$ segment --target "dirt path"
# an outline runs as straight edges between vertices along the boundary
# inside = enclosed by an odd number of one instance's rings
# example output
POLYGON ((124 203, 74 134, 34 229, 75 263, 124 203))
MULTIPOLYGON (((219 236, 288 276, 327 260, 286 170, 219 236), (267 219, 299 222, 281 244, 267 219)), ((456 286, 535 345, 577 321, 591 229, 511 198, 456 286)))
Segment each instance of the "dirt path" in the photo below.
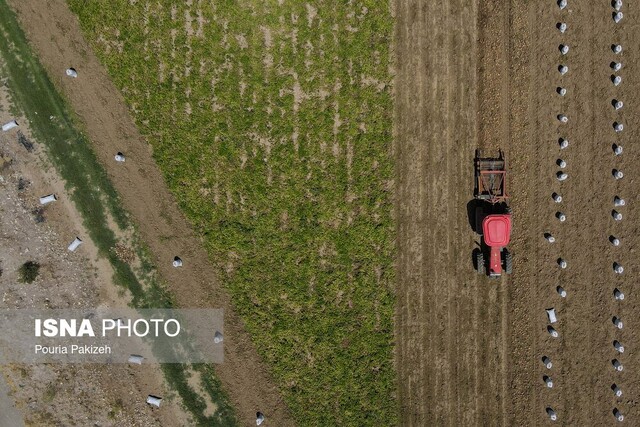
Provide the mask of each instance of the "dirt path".
POLYGON ((198 237, 194 235, 165 185, 161 175, 153 162, 148 144, 142 139, 130 117, 123 99, 83 38, 76 19, 63 0, 35 1, 9 1, 17 12, 26 34, 57 86, 62 89, 82 121, 100 159, 121 196, 124 206, 133 216, 145 241, 149 244, 160 272, 167 281, 180 307, 219 307, 225 309, 225 362, 215 368, 243 423, 254 424, 257 409, 265 413, 268 425, 286 426, 292 424, 288 411, 269 375, 268 370, 257 355, 240 319, 233 310, 228 296, 217 281, 212 267, 198 237), (113 154, 122 150, 127 156, 127 161, 123 166, 113 161, 113 154), (74 66, 80 74, 77 79, 64 78, 64 69, 74 66), (179 254, 185 263, 182 269, 172 269, 171 260, 179 254))
POLYGON ((492 423, 504 411, 503 392, 504 344, 503 309, 506 299, 505 284, 477 277, 471 262, 475 236, 470 228, 466 206, 473 196, 473 156, 477 145, 477 45, 476 22, 478 10, 476 2, 422 2, 407 0, 396 2, 396 54, 397 58, 396 99, 396 124, 398 251, 397 363, 400 383, 401 425, 468 425, 492 423))

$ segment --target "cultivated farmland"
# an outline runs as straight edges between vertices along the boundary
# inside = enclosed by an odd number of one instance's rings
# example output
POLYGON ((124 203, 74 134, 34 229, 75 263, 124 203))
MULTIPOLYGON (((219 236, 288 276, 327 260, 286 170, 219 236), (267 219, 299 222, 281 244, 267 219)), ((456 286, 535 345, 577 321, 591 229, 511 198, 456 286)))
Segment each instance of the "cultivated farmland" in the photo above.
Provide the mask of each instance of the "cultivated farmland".
POLYGON ((640 9, 636 3, 623 2, 624 20, 615 24, 611 2, 569 2, 563 10, 554 2, 485 1, 399 2, 397 17, 398 69, 396 111, 398 170, 399 293, 398 298, 398 366, 403 425, 543 425, 550 422, 550 407, 561 425, 612 425, 615 407, 625 416, 625 422, 637 423, 638 369, 637 299, 633 296, 638 274, 637 196, 638 192, 637 108, 638 24, 640 9), (473 197, 473 150, 477 147, 489 150, 505 149, 508 162, 508 183, 514 215, 513 239, 514 275, 497 282, 473 274, 471 255, 475 239, 463 205, 473 197), (549 335, 546 308, 556 310, 558 339, 549 335), (624 145, 624 154, 615 157, 612 144, 624 145), (625 198, 626 206, 614 208, 614 196, 625 198), (624 319, 624 329, 616 329, 612 316, 624 319), (615 287, 625 292, 625 300, 614 299, 615 287), (611 360, 620 360, 625 370, 617 373, 611 360), (624 274, 614 274, 614 261, 624 266, 624 274), (612 169, 624 171, 624 179, 614 180, 612 169), (612 219, 613 208, 624 214, 621 222, 612 219), (621 43, 624 53, 615 54, 610 45, 621 43), (624 132, 614 132, 613 122, 624 123, 624 132), (622 61, 623 68, 615 73, 609 64, 622 61), (611 75, 623 76, 621 85, 614 86, 611 75), (613 99, 624 101, 624 108, 615 110, 613 99), (563 203, 554 203, 553 192, 563 195, 563 203), (625 346, 624 354, 616 350, 614 339, 625 346), (570 67, 565 76, 558 73, 560 64, 570 67), (613 235, 622 241, 616 248, 608 238, 613 235), (559 268, 558 257, 567 260, 567 269, 559 268), (611 385, 616 384, 624 393, 617 397, 611 385), (560 182, 556 174, 562 171, 570 177, 560 182), (542 356, 550 357, 552 368, 545 367, 542 356), (564 21, 568 27, 563 34, 556 26, 564 21), (569 139, 569 145, 561 150, 560 138, 569 139), (562 43, 571 49, 564 56, 559 48, 562 43), (552 244, 544 237, 549 232, 557 239, 552 244), (569 117, 566 124, 557 119, 560 113, 569 117), (567 220, 560 223, 557 212, 565 213, 567 220), (558 285, 567 292, 565 299, 558 294, 558 285), (549 388, 545 376, 552 377, 553 388, 549 388), (557 87, 568 89, 562 97, 557 87))
MULTIPOLYGON (((39 0, 13 1, 49 69, 64 69, 70 60, 81 71, 78 81, 61 83, 78 109, 103 163, 122 147, 135 162, 107 170, 159 260, 170 259, 176 247, 184 253, 185 268, 164 273, 179 305, 224 305, 229 329, 225 336, 226 362, 215 369, 242 422, 253 422, 256 409, 266 412, 268 425, 541 425, 554 420, 563 425, 607 425, 623 414, 627 423, 637 424, 640 387, 636 288, 638 273, 638 133, 639 5, 625 2, 478 0, 365 2, 233 2, 122 0, 103 3, 69 0, 77 22, 61 0, 51 0, 46 11, 39 0), (510 248, 514 256, 514 273, 495 282, 474 272, 471 254, 479 237, 472 231, 467 203, 473 198, 474 149, 505 150, 514 223, 510 248), (212 271, 164 186, 163 177, 217 267, 212 271), (107 78, 78 31, 78 23, 109 73, 107 78), (146 142, 138 134, 109 79, 115 82, 146 142), (161 176, 145 148, 150 142, 161 176), (219 281, 231 293, 233 305, 219 289, 219 281)), ((200 401, 194 411, 206 417, 200 401)))
POLYGON ((338 9, 327 4, 202 2, 112 2, 105 4, 70 1, 88 38, 127 100, 137 124, 154 148, 154 155, 170 187, 208 249, 261 355, 269 364, 288 405, 298 422, 307 425, 393 424, 396 417, 392 355, 393 275, 392 170, 391 151, 390 37, 393 25, 387 6, 376 2, 354 2, 338 9))

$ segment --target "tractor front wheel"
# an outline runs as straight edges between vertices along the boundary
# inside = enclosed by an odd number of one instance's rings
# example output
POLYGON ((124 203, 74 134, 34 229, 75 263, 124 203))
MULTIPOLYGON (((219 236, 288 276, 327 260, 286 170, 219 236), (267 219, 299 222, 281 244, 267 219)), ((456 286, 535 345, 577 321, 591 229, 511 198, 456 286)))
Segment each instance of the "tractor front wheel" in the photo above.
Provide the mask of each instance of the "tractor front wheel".
POLYGON ((509 251, 505 249, 505 270, 506 274, 512 274, 512 255, 509 251))
POLYGON ((484 259, 484 255, 481 250, 477 250, 475 254, 475 258, 476 268, 478 274, 486 275, 486 267, 484 259))

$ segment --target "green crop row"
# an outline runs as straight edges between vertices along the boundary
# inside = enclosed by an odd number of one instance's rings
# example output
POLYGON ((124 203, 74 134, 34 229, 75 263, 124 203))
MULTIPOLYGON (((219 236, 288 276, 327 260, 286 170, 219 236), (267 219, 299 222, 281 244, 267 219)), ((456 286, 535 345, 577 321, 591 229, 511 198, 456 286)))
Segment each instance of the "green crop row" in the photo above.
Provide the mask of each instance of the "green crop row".
POLYGON ((269 364, 290 409, 299 425, 393 425, 398 421, 393 362, 394 260, 394 231, 391 188, 393 180, 390 48, 393 26, 389 3, 370 0, 300 2, 256 1, 174 2, 166 0, 92 2, 69 0, 86 35, 128 103, 138 126, 153 146, 155 158, 180 205, 203 239, 260 353, 269 364))

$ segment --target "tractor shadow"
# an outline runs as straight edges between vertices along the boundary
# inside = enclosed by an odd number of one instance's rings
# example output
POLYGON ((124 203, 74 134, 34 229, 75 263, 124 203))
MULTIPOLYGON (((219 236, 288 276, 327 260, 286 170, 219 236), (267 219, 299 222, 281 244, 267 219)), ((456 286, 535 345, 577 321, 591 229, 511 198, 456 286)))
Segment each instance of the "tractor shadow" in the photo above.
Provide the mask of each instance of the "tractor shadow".
POLYGON ((467 211, 468 221, 469 225, 473 232, 479 235, 481 234, 481 229, 480 229, 482 221, 481 222, 482 218, 478 218, 478 212, 485 206, 486 202, 481 200, 473 199, 467 203, 467 211))
POLYGON ((473 199, 467 203, 467 210, 468 222, 470 227, 474 233, 477 233, 476 226, 476 217, 475 219, 476 212, 476 208, 480 206, 480 201, 476 199, 473 199))
POLYGON ((477 235, 475 241, 474 240, 475 246, 471 253, 471 261, 474 271, 478 271, 479 266, 477 265, 478 261, 478 254, 482 251, 481 240, 482 240, 481 231, 478 227, 481 227, 481 222, 478 222, 477 216, 479 212, 483 206, 484 202, 480 200, 474 198, 467 203, 467 212, 468 222, 469 226, 473 232, 477 235))

